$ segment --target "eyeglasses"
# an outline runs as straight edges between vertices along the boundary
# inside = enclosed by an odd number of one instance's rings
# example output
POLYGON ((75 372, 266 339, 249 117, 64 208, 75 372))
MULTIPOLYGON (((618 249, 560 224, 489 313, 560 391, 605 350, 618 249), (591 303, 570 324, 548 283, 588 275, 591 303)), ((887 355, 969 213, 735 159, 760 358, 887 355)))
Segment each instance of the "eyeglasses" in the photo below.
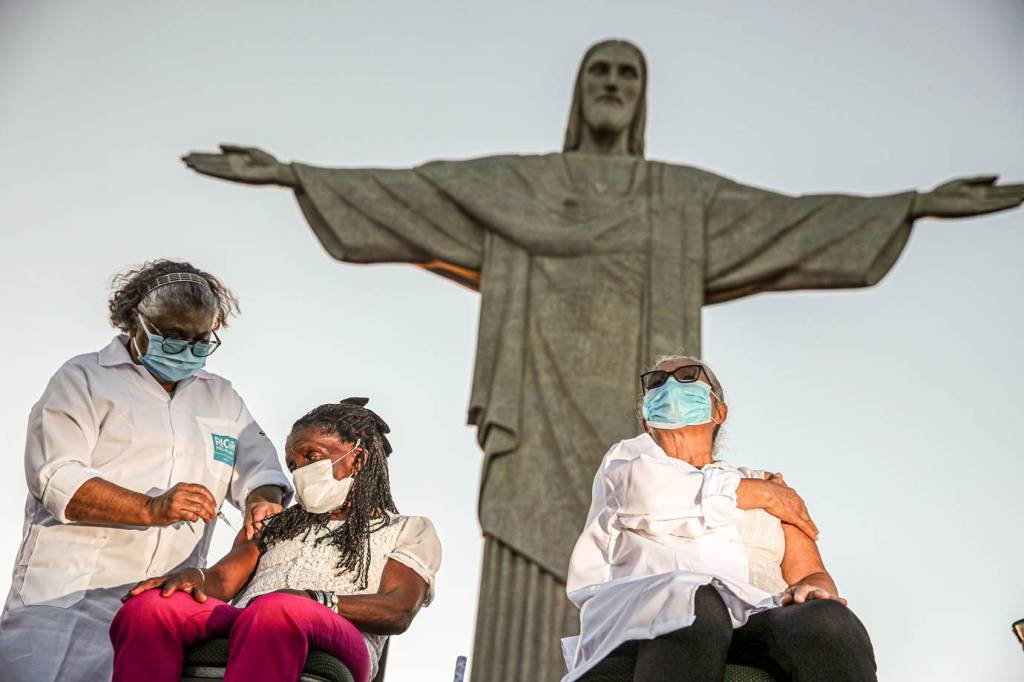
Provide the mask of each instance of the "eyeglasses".
MULTIPOLYGON (((640 375, 640 382, 644 392, 660 387, 671 377, 675 378, 679 383, 693 383, 699 380, 702 375, 710 387, 714 385, 707 373, 703 365, 684 365, 671 371, 659 370, 653 370, 640 375)), ((717 393, 713 388, 711 393, 717 393)))
POLYGON ((222 343, 216 333, 211 330, 212 340, 190 342, 182 339, 166 338, 159 329, 139 313, 139 318, 146 332, 161 338, 161 347, 166 354, 173 355, 180 354, 190 347, 195 357, 207 357, 217 350, 222 343))

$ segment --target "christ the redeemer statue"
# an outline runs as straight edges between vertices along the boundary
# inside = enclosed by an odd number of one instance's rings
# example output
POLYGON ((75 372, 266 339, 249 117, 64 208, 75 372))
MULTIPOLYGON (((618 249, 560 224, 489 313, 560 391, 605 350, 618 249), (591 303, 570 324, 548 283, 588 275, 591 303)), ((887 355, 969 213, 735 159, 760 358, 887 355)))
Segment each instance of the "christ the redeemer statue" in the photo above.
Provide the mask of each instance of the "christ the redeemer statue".
POLYGON ((953 180, 929 192, 866 197, 831 194, 789 196, 743 185, 700 169, 644 159, 647 65, 639 48, 622 41, 604 41, 586 52, 578 74, 562 153, 431 162, 411 169, 339 169, 282 163, 259 149, 224 145, 217 154, 191 153, 183 161, 199 173, 247 184, 276 184, 293 189, 308 223, 331 256, 350 263, 404 262, 420 266, 479 291, 482 296, 475 370, 468 415, 485 455, 478 510, 485 546, 474 649, 473 678, 479 682, 552 682, 565 674, 558 639, 576 632, 579 616, 566 597, 564 583, 570 552, 588 514, 592 477, 609 445, 639 432, 634 409, 638 374, 662 353, 700 354, 701 306, 762 292, 873 286, 888 272, 906 244, 915 218, 971 216, 1015 207, 1024 200, 1024 185, 998 186, 993 176, 953 180))

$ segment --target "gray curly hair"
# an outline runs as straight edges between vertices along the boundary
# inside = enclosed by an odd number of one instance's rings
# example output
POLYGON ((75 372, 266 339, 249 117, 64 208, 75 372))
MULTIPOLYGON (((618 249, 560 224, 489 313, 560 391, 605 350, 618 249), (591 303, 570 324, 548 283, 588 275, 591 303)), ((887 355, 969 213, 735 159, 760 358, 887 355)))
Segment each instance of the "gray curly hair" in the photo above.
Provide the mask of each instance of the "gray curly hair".
POLYGON ((112 281, 113 292, 108 302, 109 318, 112 325, 128 334, 137 332, 138 310, 148 317, 158 317, 165 310, 195 309, 215 312, 214 329, 228 326, 228 318, 239 312, 238 301, 235 295, 215 276, 199 269, 187 262, 157 259, 127 270, 115 276, 112 281), (198 283, 194 280, 175 281, 158 287, 152 285, 161 278, 171 277, 175 275, 192 275, 206 283, 198 283))

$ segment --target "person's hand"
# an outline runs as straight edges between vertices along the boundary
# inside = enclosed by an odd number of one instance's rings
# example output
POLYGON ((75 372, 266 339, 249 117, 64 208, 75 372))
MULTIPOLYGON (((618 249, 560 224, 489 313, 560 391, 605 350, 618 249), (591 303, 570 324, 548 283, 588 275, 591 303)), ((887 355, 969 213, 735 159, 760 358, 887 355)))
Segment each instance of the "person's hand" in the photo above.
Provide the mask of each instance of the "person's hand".
POLYGON ((766 479, 769 498, 763 509, 768 513, 779 518, 782 522, 792 524, 813 540, 817 540, 819 532, 817 527, 811 518, 803 500, 792 487, 788 486, 781 473, 766 473, 766 479))
POLYGON ((150 589, 161 588, 161 596, 167 598, 176 591, 180 591, 191 594, 198 603, 205 603, 208 597, 205 591, 205 577, 202 571, 196 568, 187 568, 181 571, 164 576, 150 579, 138 583, 126 594, 121 599, 122 603, 150 589))
POLYGON ((997 175, 982 175, 982 176, 954 179, 938 186, 934 190, 916 195, 912 211, 913 217, 955 218, 986 214, 1013 208, 1024 202, 1024 184, 1008 185, 996 185, 997 175))
POLYGON ((842 598, 828 590, 821 587, 808 583, 797 583, 790 586, 781 594, 780 601, 781 606, 803 603, 810 600, 817 599, 830 599, 838 601, 844 605, 848 604, 847 600, 842 598))
POLYGON ((269 517, 280 513, 283 509, 282 505, 271 500, 267 500, 262 497, 251 494, 246 501, 246 506, 244 514, 244 524, 246 539, 251 540, 263 527, 263 520, 269 517))
POLYGON ((281 163, 273 155, 254 147, 224 144, 220 145, 221 153, 203 153, 193 152, 182 157, 182 161, 190 168, 202 174, 232 181, 257 185, 275 184, 292 187, 297 185, 294 173, 289 165, 281 163))
POLYGON ((203 485, 188 483, 178 483, 160 495, 151 497, 147 505, 147 526, 167 526, 182 521, 194 522, 201 519, 208 523, 216 516, 217 503, 211 492, 203 485))

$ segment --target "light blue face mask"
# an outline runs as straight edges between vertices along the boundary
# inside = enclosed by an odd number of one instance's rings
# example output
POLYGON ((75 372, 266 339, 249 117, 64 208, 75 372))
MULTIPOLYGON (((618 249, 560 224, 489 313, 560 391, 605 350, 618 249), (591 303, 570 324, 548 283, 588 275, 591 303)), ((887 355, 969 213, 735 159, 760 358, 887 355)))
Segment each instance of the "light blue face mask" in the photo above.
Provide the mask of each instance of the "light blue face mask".
MULTIPOLYGON (((164 382, 176 383, 192 375, 205 366, 206 357, 194 355, 192 346, 188 342, 175 339, 169 339, 167 344, 177 347, 184 346, 183 351, 176 353, 167 353, 164 349, 164 336, 150 332, 148 323, 139 315, 143 330, 147 335, 149 341, 147 350, 145 354, 139 354, 139 360, 155 377, 164 382)), ((136 343, 136 353, 138 348, 136 343)))
POLYGON ((675 429, 683 427, 704 424, 712 421, 712 410, 711 387, 702 381, 683 383, 678 381, 672 376, 662 385, 649 391, 644 397, 642 410, 644 419, 650 427, 661 429, 675 429))

